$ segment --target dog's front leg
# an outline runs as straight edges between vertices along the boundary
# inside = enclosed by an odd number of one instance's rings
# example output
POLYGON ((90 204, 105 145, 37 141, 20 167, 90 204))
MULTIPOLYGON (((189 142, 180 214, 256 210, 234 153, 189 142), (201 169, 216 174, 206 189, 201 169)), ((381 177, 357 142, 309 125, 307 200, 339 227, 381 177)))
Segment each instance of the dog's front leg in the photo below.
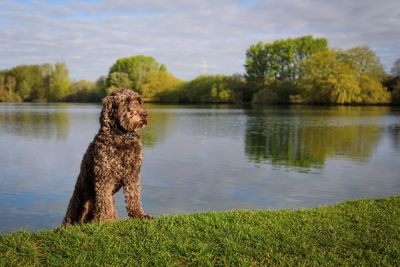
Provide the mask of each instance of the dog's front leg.
POLYGON ((141 199, 141 191, 140 176, 138 173, 134 173, 133 175, 124 181, 123 188, 126 202, 126 206, 127 212, 129 217, 136 218, 151 218, 151 216, 145 214, 142 206, 141 199))
POLYGON ((116 219, 116 211, 113 196, 113 188, 112 184, 108 183, 104 180, 98 179, 95 185, 95 200, 94 221, 104 221, 116 219))

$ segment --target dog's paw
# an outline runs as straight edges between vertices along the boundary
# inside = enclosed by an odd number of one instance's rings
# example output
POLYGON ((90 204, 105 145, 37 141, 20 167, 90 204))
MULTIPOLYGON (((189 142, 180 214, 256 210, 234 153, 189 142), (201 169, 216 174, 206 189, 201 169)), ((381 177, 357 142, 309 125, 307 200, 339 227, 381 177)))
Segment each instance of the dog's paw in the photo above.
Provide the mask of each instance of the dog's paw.
POLYGON ((153 219, 153 217, 152 216, 147 214, 144 214, 137 217, 137 218, 149 220, 153 219))
POLYGON ((134 219, 147 219, 149 220, 154 218, 150 215, 144 214, 136 214, 132 216, 129 216, 134 219))

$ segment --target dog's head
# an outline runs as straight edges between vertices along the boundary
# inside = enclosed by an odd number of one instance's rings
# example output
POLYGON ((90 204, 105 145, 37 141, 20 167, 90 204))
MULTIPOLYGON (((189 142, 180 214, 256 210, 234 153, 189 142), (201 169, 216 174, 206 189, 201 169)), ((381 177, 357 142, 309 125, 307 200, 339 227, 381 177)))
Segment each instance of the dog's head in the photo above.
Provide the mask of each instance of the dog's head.
POLYGON ((101 127, 108 128, 124 134, 129 133, 133 133, 143 127, 147 125, 147 111, 144 109, 142 100, 139 94, 131 90, 123 88, 120 88, 104 98, 103 101, 103 107, 101 113, 100 119, 100 123, 101 127))

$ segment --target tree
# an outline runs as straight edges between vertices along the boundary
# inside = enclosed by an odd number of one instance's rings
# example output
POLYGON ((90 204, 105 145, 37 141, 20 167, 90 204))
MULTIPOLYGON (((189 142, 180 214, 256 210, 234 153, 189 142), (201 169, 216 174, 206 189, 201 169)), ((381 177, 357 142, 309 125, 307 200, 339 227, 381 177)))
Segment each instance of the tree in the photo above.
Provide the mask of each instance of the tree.
POLYGON ((338 59, 343 62, 349 65, 352 70, 355 71, 361 91, 362 103, 366 104, 387 103, 390 101, 390 94, 382 84, 385 74, 384 68, 375 52, 366 46, 361 46, 342 51, 338 51, 338 59))
POLYGON ((16 84, 16 80, 15 76, 11 75, 7 75, 5 79, 5 87, 8 93, 9 94, 13 93, 15 90, 16 84))
POLYGON ((4 88, 5 78, 6 77, 5 73, 1 72, 0 73, 0 95, 5 93, 4 90, 5 92, 4 88))
POLYGON ((49 97, 48 100, 51 101, 59 101, 63 99, 64 97, 68 95, 70 86, 71 86, 71 81, 69 77, 69 72, 67 66, 63 63, 56 63, 55 66, 54 72, 51 74, 50 79, 49 97))
POLYGON ((246 78, 249 82, 255 86, 260 85, 264 85, 267 79, 273 77, 272 68, 272 62, 271 55, 272 53, 268 51, 269 47, 265 45, 261 42, 259 42, 255 45, 251 45, 249 49, 247 50, 246 55, 246 62, 245 66, 246 70, 246 78))
POLYGON ((392 98, 392 102, 398 104, 400 103, 400 75, 398 76, 388 76, 384 82, 384 86, 388 88, 388 90, 391 94, 392 98))
POLYGON ((95 83, 95 89, 100 99, 101 99, 107 95, 107 77, 105 76, 100 76, 95 83))
POLYGON ((367 75, 375 79, 380 80, 384 77, 384 68, 375 52, 370 49, 369 47, 365 46, 356 47, 346 50, 338 52, 339 59, 347 63, 357 74, 360 78, 363 75, 367 75))
MULTIPOLYGON (((123 58, 118 59, 111 67, 109 71, 109 79, 111 79, 111 75, 114 73, 123 73, 127 74, 127 78, 129 79, 131 89, 135 90, 140 92, 141 86, 146 80, 149 73, 160 70, 159 64, 153 57, 140 55, 139 56, 135 56, 123 58)), ((119 85, 112 85, 110 80, 108 86, 121 86, 119 85)), ((166 69, 165 65, 162 69, 166 69)), ((124 80, 125 83, 125 77, 124 80)))
POLYGON ((165 64, 161 64, 159 68, 159 71, 162 72, 167 72, 167 68, 165 64))
POLYGON ((250 46, 246 53, 246 61, 245 65, 246 71, 246 79, 256 87, 261 87, 270 81, 276 80, 287 81, 292 81, 298 79, 300 76, 300 64, 303 60, 308 58, 315 53, 327 49, 327 40, 324 38, 315 38, 311 36, 303 36, 305 37, 293 38, 295 39, 289 38, 285 40, 277 40, 271 43, 264 43, 260 42, 250 46))
POLYGON ((100 101, 100 97, 96 89, 95 83, 91 81, 85 80, 81 80, 73 83, 70 89, 70 93, 69 94, 65 99, 66 101, 71 102, 96 102, 100 101))
POLYGON ((52 65, 48 63, 46 63, 42 65, 41 64, 40 69, 43 81, 43 90, 40 91, 35 94, 36 98, 35 99, 43 100, 47 101, 49 100, 50 92, 50 82, 51 76, 54 71, 54 69, 52 65))
POLYGON ((365 48, 359 49, 358 48, 345 51, 338 51, 328 50, 317 53, 301 64, 302 76, 298 83, 302 89, 301 95, 303 102, 308 103, 341 104, 353 104, 362 103, 366 104, 387 103, 390 101, 390 94, 382 85, 379 79, 381 76, 381 66, 378 59, 376 61, 374 54, 365 48))
POLYGON ((392 69, 391 67, 391 74, 394 76, 400 76, 400 58, 398 59, 394 62, 392 69))
POLYGON ((1 75, 0 76, 0 80, 4 84, 0 87, 2 87, 0 91, 0 102, 20 102, 23 100, 15 93, 16 81, 16 80, 14 76, 6 73, 1 75))
POLYGON ((372 75, 365 74, 361 76, 359 80, 359 84, 361 91, 362 102, 366 104, 382 104, 389 103, 391 99, 391 95, 389 91, 384 87, 380 81, 376 79, 376 77, 372 75))
POLYGON ((39 66, 37 65, 21 65, 13 68, 8 72, 16 78, 16 85, 15 92, 20 96, 22 100, 26 101, 27 100, 32 100, 33 92, 36 88, 42 87, 43 83, 39 66))
POLYGON ((400 79, 398 79, 396 84, 392 91, 392 102, 398 104, 400 104, 400 79))
POLYGON ((112 72, 114 73, 110 73, 107 80, 108 86, 107 93, 110 93, 115 90, 121 87, 128 88, 132 88, 132 82, 130 79, 128 74, 124 72, 112 72))
POLYGON ((303 89, 302 94, 302 98, 304 102, 309 103, 339 104, 362 103, 361 92, 355 71, 351 69, 349 65, 338 60, 338 53, 332 50, 327 50, 314 54, 310 59, 303 61, 301 66, 302 76, 300 83, 303 89))
POLYGON ((172 74, 163 70, 154 72, 148 74, 146 82, 142 86, 141 90, 142 92, 142 96, 145 101, 154 101, 159 102, 161 96, 165 91, 177 86, 182 82, 172 74))
POLYGON ((254 45, 250 46, 246 53, 246 61, 245 65, 246 71, 246 79, 251 89, 251 94, 253 98, 252 102, 257 103, 289 103, 292 95, 297 95, 297 80, 301 77, 300 66, 301 62, 309 58, 315 53, 327 49, 327 40, 324 38, 315 38, 311 36, 303 36, 305 37, 283 39, 268 43, 264 43, 260 42, 254 45))
POLYGON ((17 66, 10 70, 9 74, 15 77, 15 87, 14 91, 23 99, 25 99, 29 97, 30 96, 30 92, 33 86, 31 80, 30 66, 24 65, 20 65, 22 66, 17 66))

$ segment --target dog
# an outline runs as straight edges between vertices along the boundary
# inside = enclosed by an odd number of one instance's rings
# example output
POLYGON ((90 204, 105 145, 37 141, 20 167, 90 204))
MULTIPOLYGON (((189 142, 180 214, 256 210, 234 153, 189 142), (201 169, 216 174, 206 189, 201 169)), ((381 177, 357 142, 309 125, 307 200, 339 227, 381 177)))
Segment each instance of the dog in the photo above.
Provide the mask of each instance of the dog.
POLYGON ((88 147, 81 162, 80 173, 77 179, 74 191, 70 201, 63 222, 63 226, 74 224, 114 220, 117 216, 113 195, 123 186, 128 216, 134 218, 153 218, 144 213, 141 201, 140 171, 143 159, 143 147, 138 130, 147 125, 148 112, 144 109, 141 96, 134 91, 124 88, 120 88, 104 98, 100 118, 100 129, 88 147))

